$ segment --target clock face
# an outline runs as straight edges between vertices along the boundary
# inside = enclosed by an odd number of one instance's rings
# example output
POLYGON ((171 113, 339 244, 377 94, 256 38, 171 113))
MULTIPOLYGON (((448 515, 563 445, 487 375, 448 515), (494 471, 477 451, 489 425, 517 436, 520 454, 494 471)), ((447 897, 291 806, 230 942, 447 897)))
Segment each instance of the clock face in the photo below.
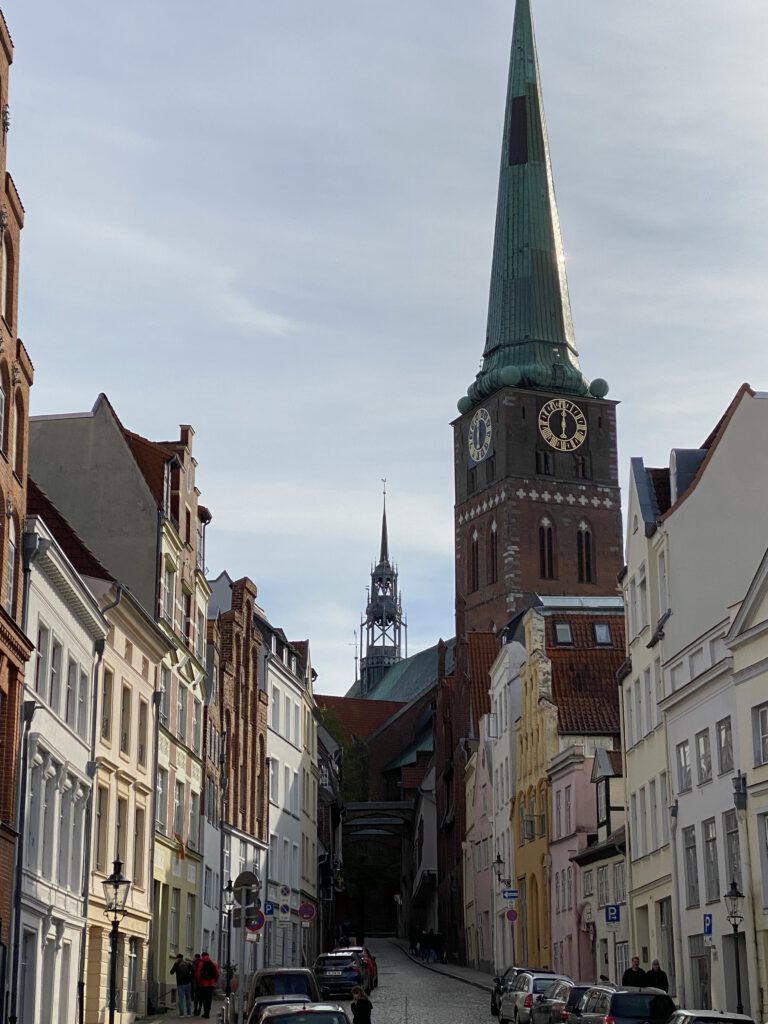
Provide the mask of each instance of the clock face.
POLYGON ((573 451, 582 445, 587 435, 587 423, 583 411, 574 403, 566 399, 552 399, 541 408, 538 421, 540 433, 545 441, 554 449, 565 452, 573 451))
POLYGON ((487 455, 490 449, 492 434, 492 424, 489 412, 485 408, 481 408, 476 411, 471 420, 469 428, 468 447, 470 458, 476 462, 482 461, 487 455))

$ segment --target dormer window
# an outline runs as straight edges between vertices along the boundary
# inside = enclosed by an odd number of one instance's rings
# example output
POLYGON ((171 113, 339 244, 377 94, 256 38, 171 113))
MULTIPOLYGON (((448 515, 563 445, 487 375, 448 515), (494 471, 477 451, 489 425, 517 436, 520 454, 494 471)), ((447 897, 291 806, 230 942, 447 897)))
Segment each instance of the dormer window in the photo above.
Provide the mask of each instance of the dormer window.
POLYGON ((595 623, 593 627, 594 633, 595 641, 598 646, 612 646, 612 641, 609 623, 595 623))
POLYGON ((570 623, 564 622, 556 622, 554 626, 555 632, 555 638, 558 645, 570 645, 573 643, 570 623))

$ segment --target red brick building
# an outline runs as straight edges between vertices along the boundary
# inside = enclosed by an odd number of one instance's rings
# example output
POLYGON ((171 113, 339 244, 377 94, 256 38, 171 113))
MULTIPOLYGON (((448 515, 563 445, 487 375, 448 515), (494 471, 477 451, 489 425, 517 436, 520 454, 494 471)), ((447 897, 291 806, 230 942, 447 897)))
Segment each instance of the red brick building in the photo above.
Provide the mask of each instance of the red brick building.
MULTIPOLYGON (((0 508, 3 512, 0 522, 0 757, 4 766, 0 776, 0 945, 0 966, 8 960, 2 955, 9 943, 11 928, 17 816, 16 794, 18 764, 21 687, 25 665, 33 648, 23 631, 24 600, 23 595, 22 540, 25 512, 28 439, 29 392, 33 378, 33 366, 18 334, 18 294, 20 259, 20 236, 25 213, 13 181, 6 168, 9 117, 8 113, 9 69, 13 59, 13 46, 6 23, 0 13, 0 167, 3 179, 3 197, 0 212, 0 508)), ((5 993, 7 978, 3 975, 1 991, 5 993)))

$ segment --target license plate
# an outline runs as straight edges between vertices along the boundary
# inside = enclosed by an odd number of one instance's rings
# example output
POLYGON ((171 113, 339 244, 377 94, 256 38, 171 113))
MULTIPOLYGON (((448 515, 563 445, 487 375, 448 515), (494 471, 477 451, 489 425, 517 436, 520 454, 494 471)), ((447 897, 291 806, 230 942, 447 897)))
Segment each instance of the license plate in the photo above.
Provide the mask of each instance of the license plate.
POLYGON ((341 971, 328 971, 327 974, 329 976, 340 976, 344 973, 341 971))

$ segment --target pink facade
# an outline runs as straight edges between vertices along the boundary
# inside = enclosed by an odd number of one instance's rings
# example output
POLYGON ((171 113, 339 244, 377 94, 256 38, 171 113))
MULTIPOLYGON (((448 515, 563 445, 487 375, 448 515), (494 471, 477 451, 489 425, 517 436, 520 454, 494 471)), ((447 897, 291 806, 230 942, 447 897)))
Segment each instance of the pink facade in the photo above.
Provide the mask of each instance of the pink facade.
MULTIPOLYGON (((498 884, 492 866, 495 856, 493 841, 493 795, 490 762, 490 749, 487 740, 481 740, 478 745, 474 778, 474 800, 468 809, 467 836, 471 838, 473 850, 473 905, 471 909, 474 919, 472 923, 475 937, 475 950, 468 950, 470 960, 479 970, 492 971, 493 951, 492 921, 493 911, 493 886, 498 884)), ((483 724, 488 721, 484 717, 483 724)))
POLYGON ((597 830, 597 816, 594 787, 591 783, 593 757, 585 757, 583 745, 568 747, 551 760, 548 772, 551 789, 552 804, 550 856, 550 900, 552 968, 577 980, 592 980, 596 978, 595 955, 591 930, 582 915, 580 870, 571 858, 586 848, 590 835, 593 840, 597 830))

